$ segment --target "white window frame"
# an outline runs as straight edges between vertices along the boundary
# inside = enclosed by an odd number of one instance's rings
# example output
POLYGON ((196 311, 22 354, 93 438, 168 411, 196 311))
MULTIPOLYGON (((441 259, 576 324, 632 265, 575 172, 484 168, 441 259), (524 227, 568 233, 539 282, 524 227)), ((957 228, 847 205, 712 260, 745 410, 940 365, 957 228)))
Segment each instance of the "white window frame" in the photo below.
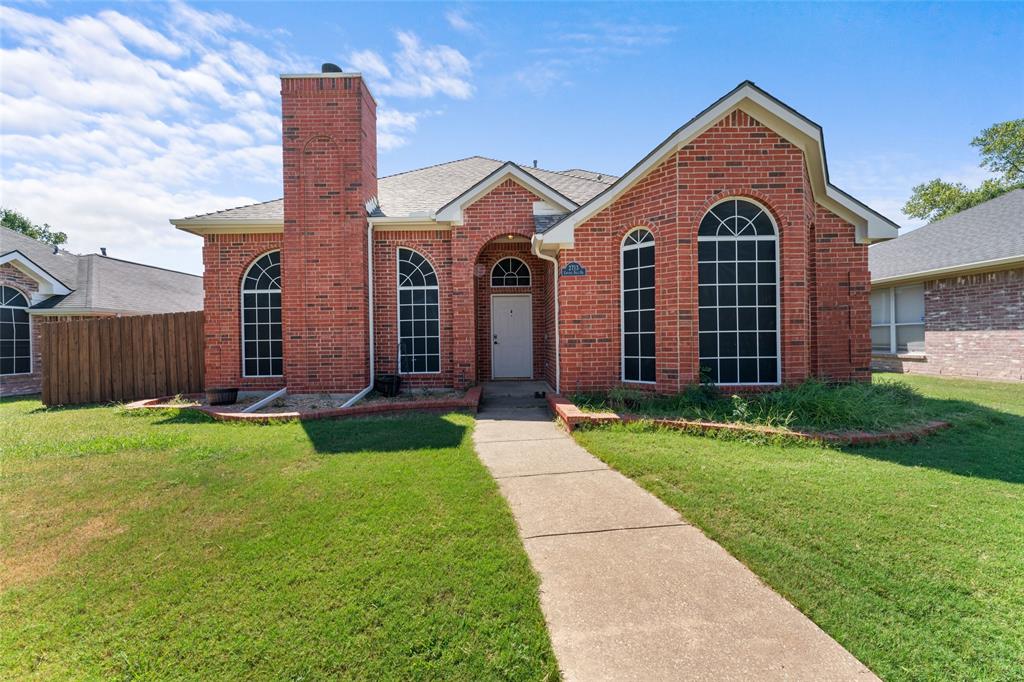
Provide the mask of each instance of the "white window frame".
MULTIPOLYGON (((637 226, 627 231, 623 236, 620 242, 619 292, 620 314, 620 381, 623 383, 643 385, 656 385, 658 364, 657 353, 657 271, 658 265, 657 250, 657 240, 653 230, 644 226, 637 226), (626 350, 624 273, 625 269, 625 251, 630 250, 637 250, 650 247, 655 250, 654 268, 655 272, 655 307, 651 309, 638 309, 634 312, 653 312, 655 316, 655 353, 653 357, 655 364, 655 380, 647 381, 636 379, 627 379, 625 374, 626 350), (648 243, 626 245, 626 241, 630 235, 641 230, 651 234, 652 241, 648 243)), ((637 356, 640 360, 646 356, 637 356)))
POLYGON ((922 304, 924 304, 924 298, 923 284, 911 284, 909 285, 884 287, 873 289, 872 293, 885 292, 887 301, 888 313, 888 322, 876 324, 872 321, 871 328, 882 327, 889 327, 889 350, 875 350, 872 338, 872 354, 895 355, 921 355, 924 351, 901 351, 897 349, 897 327, 906 326, 922 326, 923 337, 927 329, 924 316, 919 322, 896 322, 896 290, 922 287, 922 304))
POLYGON ((243 273, 239 290, 240 360, 242 377, 255 379, 264 378, 283 378, 284 357, 283 310, 283 299, 281 304, 282 318, 282 337, 281 341, 282 347, 282 374, 257 374, 251 375, 246 372, 245 333, 245 305, 244 300, 246 294, 283 293, 283 286, 278 289, 245 289, 245 283, 252 267, 264 257, 271 253, 279 252, 279 267, 282 266, 280 254, 281 248, 269 250, 260 254, 251 260, 243 273))
POLYGON ((532 271, 527 263, 519 257, 513 256, 503 256, 496 261, 492 267, 489 274, 489 287, 493 289, 499 289, 530 288, 533 284, 533 280, 532 271), (523 265, 526 269, 529 283, 524 285, 520 284, 512 285, 503 284, 499 285, 494 285, 494 271, 500 263, 507 260, 512 260, 517 261, 523 265))
POLYGON ((423 253, 418 250, 405 246, 400 246, 395 249, 396 300, 395 304, 397 348, 396 365, 397 374, 407 376, 419 376, 436 375, 442 373, 442 331, 441 327, 442 311, 440 288, 441 279, 433 262, 423 253), (413 371, 405 372, 401 370, 401 344, 402 340, 401 327, 401 294, 402 290, 436 290, 438 294, 438 315, 437 319, 438 325, 438 369, 434 371, 417 372, 413 371), (431 286, 402 286, 400 267, 402 250, 415 253, 424 259, 434 272, 438 284, 431 286))
POLYGON ((3 308, 9 308, 15 310, 24 310, 28 319, 29 362, 29 368, 28 372, 16 372, 9 374, 0 374, 3 377, 21 377, 33 374, 34 368, 34 361, 33 316, 27 311, 31 306, 31 297, 25 291, 18 287, 8 284, 1 285, 3 286, 12 289, 21 295, 25 300, 27 304, 25 307, 20 306, 0 305, 3 308))
MULTIPOLYGON (((697 243, 704 242, 730 241, 734 243, 741 241, 773 241, 775 248, 775 299, 776 371, 777 380, 773 382, 724 382, 716 381, 714 385, 727 386, 777 386, 782 384, 782 364, 783 349, 781 343, 781 289, 780 285, 781 271, 780 248, 780 234, 778 226, 771 211, 762 203, 751 198, 743 196, 730 196, 717 201, 701 215, 698 226, 712 209, 723 203, 740 200, 754 205, 762 210, 772 224, 774 234, 770 236, 760 235, 739 238, 734 236, 697 236, 697 243)), ((697 327, 698 339, 697 351, 698 369, 700 356, 699 345, 699 312, 700 306, 698 301, 697 307, 698 311, 697 327)), ((699 259, 695 253, 695 260, 699 267, 699 259)), ((720 307, 717 303, 713 308, 717 311, 720 307)), ((699 287, 699 275, 696 283, 699 287)), ((720 331, 716 328, 716 335, 720 331)), ((753 331, 761 333, 758 329, 753 331)), ((720 360, 720 356, 715 357, 720 360)))

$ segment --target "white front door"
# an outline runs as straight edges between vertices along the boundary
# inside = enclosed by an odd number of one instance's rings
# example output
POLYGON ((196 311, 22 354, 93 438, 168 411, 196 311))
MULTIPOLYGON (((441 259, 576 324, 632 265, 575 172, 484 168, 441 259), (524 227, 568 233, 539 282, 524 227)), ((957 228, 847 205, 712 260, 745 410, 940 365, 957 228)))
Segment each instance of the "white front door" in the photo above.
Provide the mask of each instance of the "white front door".
POLYGON ((529 293, 521 295, 492 295, 491 308, 492 378, 532 378, 532 297, 529 293))

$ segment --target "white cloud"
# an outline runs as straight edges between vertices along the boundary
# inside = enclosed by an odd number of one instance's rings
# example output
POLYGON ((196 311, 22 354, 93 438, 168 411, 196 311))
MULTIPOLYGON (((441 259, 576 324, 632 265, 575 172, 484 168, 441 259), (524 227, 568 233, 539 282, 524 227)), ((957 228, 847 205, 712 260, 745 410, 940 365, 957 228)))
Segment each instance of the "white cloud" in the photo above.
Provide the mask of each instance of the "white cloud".
POLYGON ((371 82, 374 92, 380 95, 407 98, 425 98, 442 95, 458 99, 469 99, 473 93, 473 87, 469 79, 473 71, 469 60, 457 49, 444 45, 424 46, 416 35, 409 31, 398 31, 395 36, 401 48, 393 54, 390 67, 378 53, 367 50, 354 52, 348 55, 348 62, 357 70, 363 71, 371 82))
POLYGON ((452 28, 463 33, 477 33, 478 27, 467 18, 465 9, 452 9, 445 12, 445 19, 452 28))
MULTIPOLYGON (((263 50, 251 41, 259 33, 246 23, 224 12, 210 12, 177 3, 137 18, 109 10, 54 20, 9 7, 0 7, 5 36, 0 56, 0 190, 4 204, 69 233, 71 250, 91 253, 105 245, 114 256, 195 272, 201 271, 201 239, 175 230, 167 220, 280 196, 280 127, 277 73, 304 70, 298 60, 276 45, 263 50)), ((392 123, 397 131, 414 129, 415 122, 398 116, 392 123)))

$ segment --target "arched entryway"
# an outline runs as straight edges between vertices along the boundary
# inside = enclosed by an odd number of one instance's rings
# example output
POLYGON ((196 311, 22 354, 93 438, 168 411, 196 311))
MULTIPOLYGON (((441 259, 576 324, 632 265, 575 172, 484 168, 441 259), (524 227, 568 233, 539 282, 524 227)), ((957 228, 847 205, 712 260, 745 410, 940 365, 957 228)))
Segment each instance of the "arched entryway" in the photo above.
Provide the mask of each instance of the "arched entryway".
POLYGON ((549 295, 550 265, 530 253, 530 241, 524 237, 504 235, 487 243, 480 252, 474 270, 477 381, 544 379, 554 350, 547 347, 553 343, 553 315, 549 316, 549 295))

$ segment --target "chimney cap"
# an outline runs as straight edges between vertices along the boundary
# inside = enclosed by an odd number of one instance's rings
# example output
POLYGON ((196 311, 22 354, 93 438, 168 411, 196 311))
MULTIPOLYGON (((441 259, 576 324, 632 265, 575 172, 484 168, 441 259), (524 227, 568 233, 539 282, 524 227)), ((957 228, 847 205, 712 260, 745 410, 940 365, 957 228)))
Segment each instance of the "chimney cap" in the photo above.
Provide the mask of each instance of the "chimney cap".
POLYGON ((342 73, 342 69, 335 64, 331 63, 323 63, 321 67, 321 73, 342 73))

